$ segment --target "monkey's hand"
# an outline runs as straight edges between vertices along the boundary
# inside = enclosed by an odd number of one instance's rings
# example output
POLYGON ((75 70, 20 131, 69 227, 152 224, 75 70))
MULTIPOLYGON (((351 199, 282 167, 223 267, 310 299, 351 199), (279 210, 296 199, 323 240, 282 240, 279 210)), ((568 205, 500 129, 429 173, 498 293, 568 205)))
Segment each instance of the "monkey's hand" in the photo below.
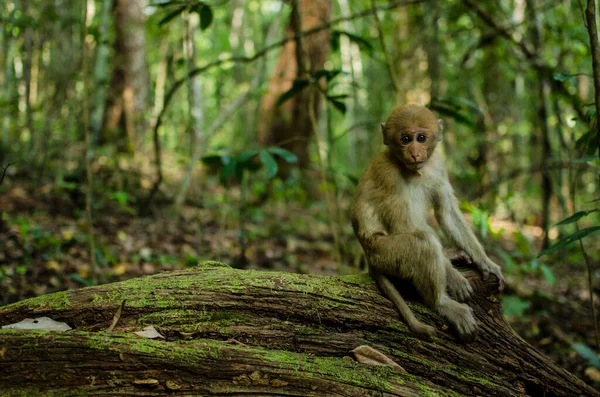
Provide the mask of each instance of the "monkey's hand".
POLYGON ((504 278, 501 271, 500 267, 488 258, 484 258, 486 259, 477 264, 478 268, 481 272, 485 281, 491 273, 497 277, 499 281, 498 286, 498 291, 501 292, 504 290, 504 278))

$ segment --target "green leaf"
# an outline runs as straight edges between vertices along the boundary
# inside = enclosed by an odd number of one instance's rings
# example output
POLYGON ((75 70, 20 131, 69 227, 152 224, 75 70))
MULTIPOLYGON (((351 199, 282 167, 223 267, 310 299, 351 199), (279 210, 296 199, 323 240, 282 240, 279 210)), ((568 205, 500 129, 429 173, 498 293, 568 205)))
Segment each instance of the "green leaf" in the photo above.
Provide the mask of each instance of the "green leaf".
POLYGON ((160 20, 159 25, 160 26, 162 26, 166 24, 178 16, 183 13, 183 11, 188 7, 184 5, 179 7, 165 16, 165 17, 160 20))
POLYGON ((340 36, 343 35, 347 36, 349 40, 357 44, 360 49, 366 51, 369 55, 373 54, 374 47, 369 41, 364 38, 343 30, 332 30, 332 44, 335 42, 333 46, 335 51, 340 46, 335 44, 339 43, 340 36))
POLYGON ((220 174, 220 179, 222 183, 225 183, 233 174, 237 172, 238 164, 237 159, 232 157, 227 163, 224 163, 224 166, 220 174))
POLYGON ((217 164, 222 165, 223 163, 222 159, 222 155, 216 154, 210 154, 212 155, 207 155, 201 158, 202 163, 206 164, 207 165, 215 165, 217 164))
POLYGON ((251 150, 244 152, 237 156, 237 158, 238 162, 242 163, 246 162, 256 155, 258 152, 258 150, 251 150))
POLYGON ((327 96, 326 99, 338 110, 343 114, 347 113, 346 112, 346 105, 341 101, 335 99, 330 96, 327 96))
POLYGON ((596 140, 596 131, 593 129, 591 129, 578 139, 575 144, 575 148, 583 152, 587 155, 591 155, 595 153, 597 149, 596 140))
POLYGON ((269 179, 271 179, 276 175, 278 170, 278 166, 276 161, 275 159, 268 150, 263 150, 261 151, 260 152, 260 159, 264 166, 266 167, 267 171, 267 175, 269 179))
POLYGON ((592 209, 594 210, 584 211, 580 211, 572 215, 558 223, 555 226, 563 225, 572 223, 577 221, 583 217, 595 212, 600 212, 600 209, 592 209))
POLYGON ((548 284, 553 285, 555 285, 556 281, 556 279, 551 269, 547 266, 541 263, 540 270, 544 276, 548 284))
POLYGON ((293 153, 287 150, 280 147, 271 147, 267 149, 269 152, 282 158, 288 163, 293 164, 297 162, 298 161, 297 156, 293 153))
POLYGON ((73 280, 76 281, 87 287, 87 286, 91 286, 94 285, 94 282, 90 280, 83 277, 76 273, 72 273, 68 276, 73 280))
POLYGON ((599 157, 594 155, 589 155, 591 156, 587 156, 571 161, 574 163, 583 163, 591 161, 594 161, 599 159, 599 157))
POLYGON ((538 258, 544 255, 546 255, 554 252, 571 244, 576 241, 581 239, 593 233, 600 231, 600 226, 596 226, 582 229, 562 239, 557 243, 538 254, 538 258))
POLYGON ((186 5, 188 4, 184 1, 178 0, 172 0, 174 1, 170 1, 155 3, 149 4, 149 6, 154 7, 164 8, 169 6, 176 5, 186 5))
POLYGON ((505 316, 510 316, 523 317, 525 310, 529 308, 532 304, 528 301, 523 300, 519 297, 514 295, 505 295, 501 297, 503 310, 505 316))
POLYGON ((200 27, 203 31, 207 29, 211 24, 213 20, 213 12, 211 7, 205 4, 203 4, 200 9, 200 12, 198 13, 200 17, 200 27))
POLYGON ((554 80, 562 82, 576 76, 577 75, 565 73, 555 73, 553 76, 554 80))
POLYGON ((327 82, 331 81, 333 79, 343 71, 340 69, 330 70, 324 69, 323 69, 316 71, 313 75, 315 79, 315 80, 319 80, 321 78, 325 78, 327 82))
POLYGON ((587 360, 588 364, 600 370, 600 359, 596 353, 589 347, 585 344, 581 343, 573 343, 571 346, 579 355, 587 360))
POLYGON ((443 104, 437 103, 432 102, 429 106, 429 108, 439 113, 450 117, 454 119, 458 122, 466 125, 472 127, 475 125, 474 121, 468 116, 460 113, 460 112, 450 107, 443 104))
POLYGON ((309 85, 309 81, 304 79, 295 79, 291 88, 280 96, 277 101, 275 105, 279 106, 299 93, 305 88, 309 85))

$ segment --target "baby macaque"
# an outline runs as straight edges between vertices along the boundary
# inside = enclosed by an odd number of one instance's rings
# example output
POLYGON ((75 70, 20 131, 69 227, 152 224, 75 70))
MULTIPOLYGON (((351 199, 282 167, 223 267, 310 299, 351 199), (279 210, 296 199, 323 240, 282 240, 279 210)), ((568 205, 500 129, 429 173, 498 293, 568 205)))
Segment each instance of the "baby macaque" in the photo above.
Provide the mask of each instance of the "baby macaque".
POLYGON ((503 291, 504 279, 499 266, 490 260, 460 211, 441 156, 434 151, 437 144, 441 139, 442 125, 433 113, 425 107, 409 104, 393 110, 382 128, 383 142, 387 147, 386 151, 378 154, 369 164, 357 187, 352 208, 352 223, 354 231, 364 249, 372 275, 382 291, 394 304, 410 328, 418 333, 430 336, 435 334, 435 329, 418 321, 390 279, 397 278, 411 280, 426 304, 448 320, 454 327, 462 340, 470 341, 475 339, 478 328, 471 308, 463 302, 469 298, 473 291, 467 279, 453 266, 445 253, 439 238, 427 222, 430 209, 434 208, 436 219, 446 235, 457 248, 464 251, 473 261, 486 279, 490 273, 499 279, 498 291, 503 291))

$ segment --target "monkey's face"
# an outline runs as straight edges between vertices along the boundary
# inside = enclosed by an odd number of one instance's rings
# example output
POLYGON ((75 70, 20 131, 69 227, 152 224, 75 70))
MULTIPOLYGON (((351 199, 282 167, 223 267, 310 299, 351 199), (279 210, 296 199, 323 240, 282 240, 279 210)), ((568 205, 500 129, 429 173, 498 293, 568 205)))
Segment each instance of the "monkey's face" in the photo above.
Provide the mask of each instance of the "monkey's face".
POLYGON ((382 124, 382 130, 384 143, 397 160, 407 168, 416 172, 423 167, 432 154, 436 145, 440 141, 439 135, 441 128, 441 124, 430 110, 424 107, 416 105, 405 105, 392 111, 385 124, 382 124))
POLYGON ((392 132, 384 142, 396 158, 409 169, 417 171, 424 166, 432 153, 437 141, 435 133, 425 128, 418 127, 412 128, 404 128, 400 130, 392 132))

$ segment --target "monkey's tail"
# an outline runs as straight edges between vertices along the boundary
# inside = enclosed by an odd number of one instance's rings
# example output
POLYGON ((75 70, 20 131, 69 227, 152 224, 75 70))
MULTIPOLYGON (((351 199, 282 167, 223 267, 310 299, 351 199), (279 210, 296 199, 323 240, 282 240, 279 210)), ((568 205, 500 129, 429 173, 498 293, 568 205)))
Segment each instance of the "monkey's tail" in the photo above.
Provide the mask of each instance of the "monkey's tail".
POLYGON ((417 319, 412 311, 408 306, 399 292, 390 280, 384 275, 377 274, 375 277, 377 283, 383 292, 393 303, 406 323, 407 323, 411 330, 420 334, 431 336, 435 334, 435 330, 433 327, 426 325, 417 319))

